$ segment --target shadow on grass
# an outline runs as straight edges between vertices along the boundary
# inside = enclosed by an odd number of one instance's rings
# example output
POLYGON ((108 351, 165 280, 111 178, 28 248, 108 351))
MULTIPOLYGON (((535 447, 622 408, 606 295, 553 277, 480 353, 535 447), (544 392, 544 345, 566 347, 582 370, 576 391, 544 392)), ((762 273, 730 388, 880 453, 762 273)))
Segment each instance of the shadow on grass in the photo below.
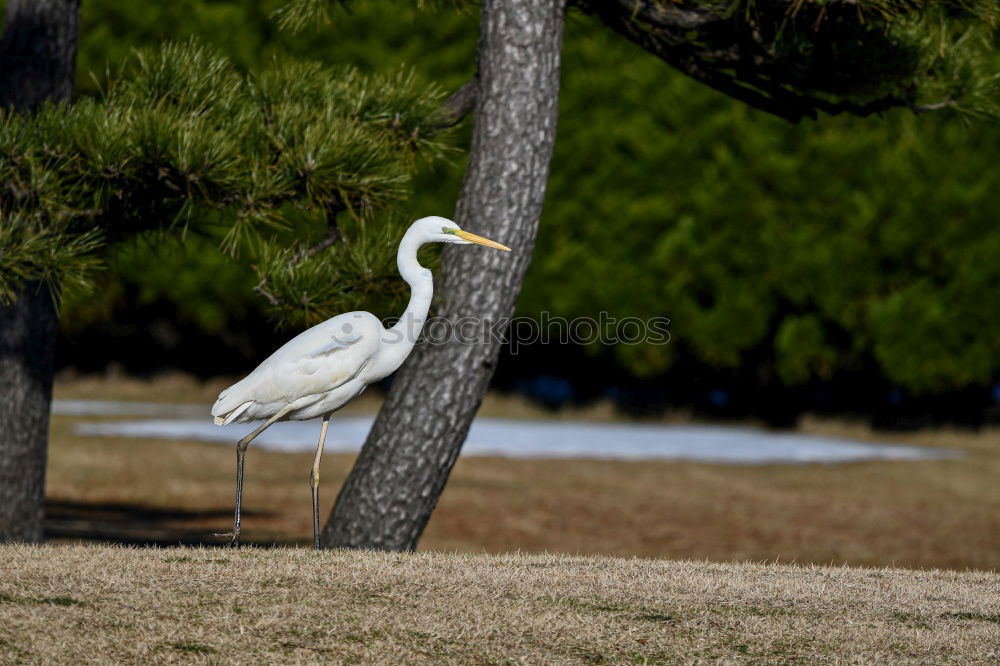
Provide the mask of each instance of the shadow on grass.
MULTIPOLYGON (((226 538, 215 536, 219 528, 207 529, 203 524, 210 521, 221 526, 231 524, 232 509, 189 510, 176 508, 151 507, 142 505, 107 503, 88 503, 57 501, 46 501, 44 533, 46 540, 69 540, 151 547, 194 546, 221 547, 226 545, 226 538)), ((254 541, 241 540, 242 544, 260 547, 273 547, 293 545, 294 541, 254 541)), ((243 510, 244 517, 266 517, 275 513, 243 510)))

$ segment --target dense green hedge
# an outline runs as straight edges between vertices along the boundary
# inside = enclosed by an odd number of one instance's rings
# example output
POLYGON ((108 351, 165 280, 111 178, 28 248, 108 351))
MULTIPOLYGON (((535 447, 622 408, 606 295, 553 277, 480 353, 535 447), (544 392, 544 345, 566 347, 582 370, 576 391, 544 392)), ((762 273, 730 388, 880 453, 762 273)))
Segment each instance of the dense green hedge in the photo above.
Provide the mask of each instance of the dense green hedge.
MULTIPOLYGON (((536 255, 519 304, 520 314, 593 315, 604 309, 613 316, 670 317, 672 342, 665 346, 620 346, 617 356, 635 376, 659 375, 683 354, 715 367, 736 367, 749 356, 766 358, 783 382, 793 385, 831 378, 873 357, 888 380, 916 392, 937 392, 994 382, 1000 369, 1000 231, 995 222, 1000 203, 995 164, 1000 154, 1000 129, 985 120, 966 125, 953 115, 915 117, 899 111, 880 119, 829 118, 793 126, 747 108, 690 81, 586 19, 572 18, 567 29, 559 137, 536 255)), ((182 1, 152 4, 89 0, 84 3, 79 88, 85 92, 134 47, 196 34, 227 54, 241 67, 258 68, 278 52, 355 66, 366 72, 413 66, 422 78, 455 89, 474 72, 476 16, 453 10, 419 11, 400 1, 356 2, 325 28, 294 35, 278 31, 267 17, 281 0, 182 1)), ((118 280, 140 285, 144 298, 175 300, 180 318, 195 321, 211 333, 263 306, 252 292, 254 274, 238 262, 219 261, 210 241, 198 240, 183 251, 146 244, 122 249, 106 288, 66 302, 66 325, 78 328, 99 321, 122 293, 118 280), (227 285, 223 297, 203 285, 227 285)), ((452 165, 419 174, 409 206, 410 215, 451 214, 463 167, 460 155, 452 165)))

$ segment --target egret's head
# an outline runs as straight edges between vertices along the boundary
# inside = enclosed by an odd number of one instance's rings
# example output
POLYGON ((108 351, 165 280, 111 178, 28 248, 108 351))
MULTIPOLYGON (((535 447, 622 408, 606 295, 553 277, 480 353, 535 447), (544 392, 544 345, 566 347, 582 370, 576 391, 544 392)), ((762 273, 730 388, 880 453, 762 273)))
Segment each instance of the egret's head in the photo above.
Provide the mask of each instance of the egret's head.
POLYGON ((510 248, 497 242, 463 230, 454 222, 442 217, 433 216, 420 219, 413 226, 419 225, 424 234, 427 242, 437 242, 457 244, 477 244, 510 252, 510 248))

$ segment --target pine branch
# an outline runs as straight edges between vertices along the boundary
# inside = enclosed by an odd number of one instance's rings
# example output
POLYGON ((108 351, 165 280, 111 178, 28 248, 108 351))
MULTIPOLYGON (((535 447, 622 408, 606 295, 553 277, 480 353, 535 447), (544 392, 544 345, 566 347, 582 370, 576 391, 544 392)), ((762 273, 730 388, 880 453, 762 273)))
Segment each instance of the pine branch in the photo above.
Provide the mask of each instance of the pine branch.
POLYGON ((281 308, 286 307, 285 303, 270 291, 267 288, 267 279, 259 270, 257 266, 252 266, 253 270, 258 273, 259 281, 257 285, 253 288, 254 292, 265 298, 273 308, 281 308))
POLYGON ((474 110, 479 92, 479 80, 477 75, 451 94, 442 105, 444 118, 441 127, 451 128, 457 125, 474 110))
POLYGON ((28 117, 0 111, 0 298, 23 279, 83 279, 93 257, 89 230, 112 242, 148 231, 204 226, 216 238, 220 222, 228 226, 221 245, 233 255, 266 232, 282 235, 255 289, 273 306, 295 307, 314 312, 319 302, 335 299, 335 292, 320 301, 287 298, 295 273, 306 276, 311 292, 323 292, 324 276, 340 269, 310 260, 345 242, 335 220, 338 213, 349 210, 354 218, 366 218, 399 202, 420 159, 432 159, 451 150, 443 135, 461 118, 462 105, 446 110, 441 90, 422 85, 406 70, 365 78, 352 69, 331 70, 312 63, 280 62, 251 78, 241 73, 227 59, 194 42, 141 52, 99 98, 83 98, 72 105, 48 106, 28 117), (295 243, 288 232, 320 221, 328 220, 322 240, 310 247, 295 243), (288 284, 273 279, 273 268, 281 268, 288 284), (32 221, 31 228, 11 220, 32 221))
POLYGON ((296 264, 305 259, 310 258, 339 242, 343 240, 343 237, 335 222, 329 226, 327 235, 318 243, 308 248, 300 248, 296 254, 294 263, 296 264))
MULTIPOLYGON (((694 0, 675 2, 660 0, 575 0, 575 6, 601 20, 608 27, 690 77, 748 105, 794 123, 821 113, 866 116, 899 107, 922 113, 958 107, 965 86, 976 87, 974 55, 963 32, 950 43, 920 44, 903 33, 892 37, 897 22, 925 20, 923 13, 936 4, 930 1, 908 3, 895 0, 828 0, 819 4, 800 0, 789 3, 769 3, 762 0, 705 3, 694 0), (816 60, 825 48, 834 53, 868 50, 871 54, 865 63, 875 59, 886 71, 874 70, 858 63, 816 60), (932 89, 936 76, 949 87, 943 96, 932 89), (929 55, 921 60, 909 62, 920 47, 929 55), (918 100, 930 96, 945 97, 942 101, 929 103, 918 100), (798 52, 795 39, 802 39, 809 47, 798 52), (971 80, 960 81, 959 71, 971 80), (829 67, 830 71, 818 71, 816 67, 829 67), (921 96, 921 87, 930 89, 921 96)), ((970 3, 965 18, 988 32, 995 20, 995 0, 970 3)), ((952 9, 948 20, 959 22, 959 12, 952 9)), ((936 5, 946 6, 952 0, 938 0, 936 5)), ((916 35, 933 32, 926 27, 916 35)))
MULTIPOLYGON (((334 213, 330 215, 327 233, 319 242, 309 247, 301 247, 296 250, 293 256, 289 259, 285 268, 291 273, 302 262, 312 258, 327 249, 345 240, 337 224, 334 213)), ((265 298, 273 308, 288 308, 293 307, 268 289, 268 278, 256 266, 252 266, 259 276, 259 282, 254 288, 254 292, 265 298)))
POLYGON ((92 230, 77 234, 67 234, 65 227, 57 223, 46 223, 39 219, 22 216, 5 216, 0 213, 0 305, 9 304, 19 284, 28 281, 42 281, 57 295, 65 282, 86 286, 88 275, 99 267, 94 253, 102 244, 102 239, 98 231, 92 230))

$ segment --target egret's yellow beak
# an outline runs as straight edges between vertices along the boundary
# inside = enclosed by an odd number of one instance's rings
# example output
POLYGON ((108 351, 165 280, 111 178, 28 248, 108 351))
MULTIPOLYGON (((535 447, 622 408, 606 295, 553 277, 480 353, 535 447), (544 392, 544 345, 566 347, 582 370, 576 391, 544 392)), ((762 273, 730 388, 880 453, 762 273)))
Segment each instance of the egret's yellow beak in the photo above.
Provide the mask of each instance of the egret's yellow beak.
POLYGON ((510 252, 510 248, 497 242, 475 234, 462 230, 456 230, 451 233, 463 240, 473 243, 510 252))

